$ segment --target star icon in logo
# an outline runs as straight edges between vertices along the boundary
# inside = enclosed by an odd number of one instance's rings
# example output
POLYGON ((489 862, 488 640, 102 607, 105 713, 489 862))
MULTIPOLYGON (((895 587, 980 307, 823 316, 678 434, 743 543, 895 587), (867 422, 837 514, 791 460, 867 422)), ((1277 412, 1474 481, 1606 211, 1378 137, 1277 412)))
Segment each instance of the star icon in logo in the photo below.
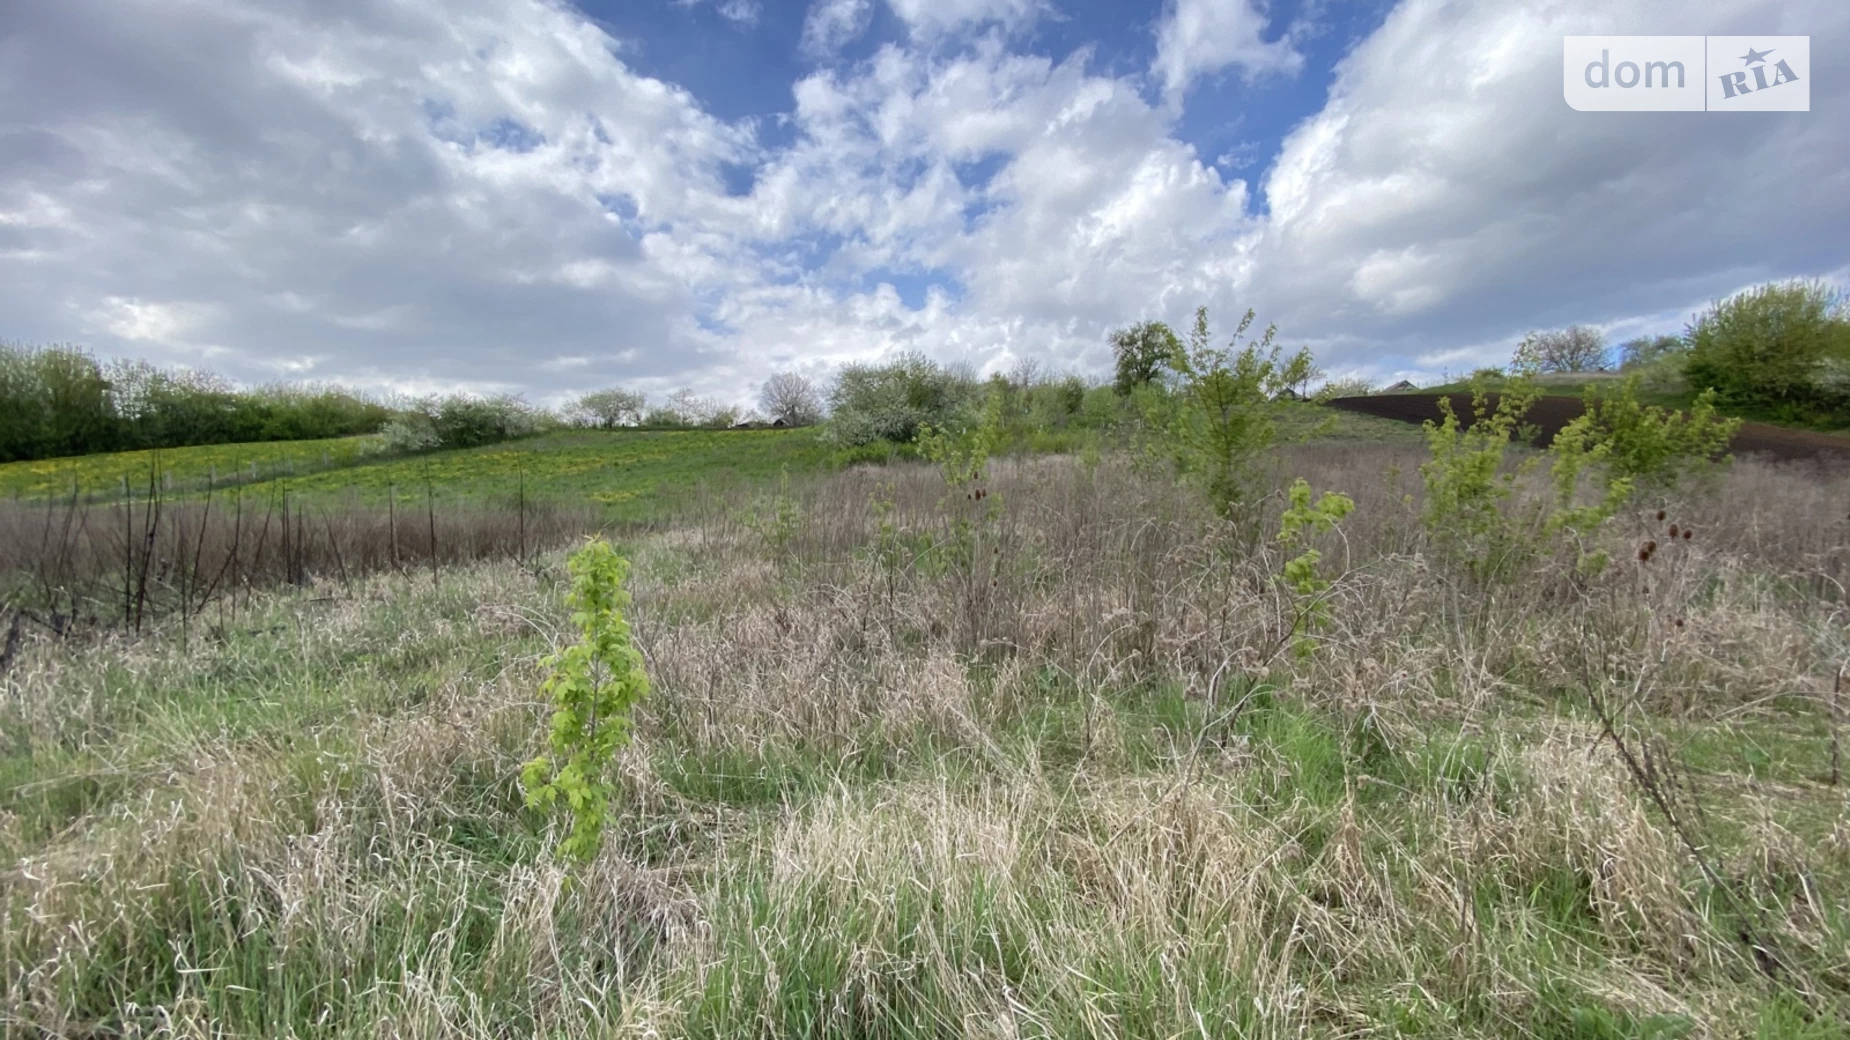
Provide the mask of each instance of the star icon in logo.
POLYGON ((1765 62, 1767 55, 1771 53, 1775 49, 1770 49, 1766 51, 1758 51, 1750 47, 1749 52, 1741 57, 1745 65, 1753 65, 1765 62))

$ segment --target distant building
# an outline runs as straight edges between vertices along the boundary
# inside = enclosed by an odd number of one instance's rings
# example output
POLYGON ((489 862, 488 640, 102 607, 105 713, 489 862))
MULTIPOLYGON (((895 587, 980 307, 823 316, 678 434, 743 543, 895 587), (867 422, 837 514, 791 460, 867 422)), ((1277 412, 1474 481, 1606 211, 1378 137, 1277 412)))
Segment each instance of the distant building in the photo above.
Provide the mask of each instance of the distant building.
POLYGON ((1409 381, 1404 379, 1386 388, 1383 392, 1392 393, 1412 391, 1419 389, 1416 385, 1409 381))

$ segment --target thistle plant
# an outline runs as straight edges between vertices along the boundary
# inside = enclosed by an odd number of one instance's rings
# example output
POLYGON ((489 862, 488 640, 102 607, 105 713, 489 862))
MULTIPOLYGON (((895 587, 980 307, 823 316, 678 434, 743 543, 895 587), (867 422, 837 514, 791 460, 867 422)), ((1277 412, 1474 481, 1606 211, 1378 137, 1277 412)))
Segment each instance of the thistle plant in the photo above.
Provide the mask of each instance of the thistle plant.
POLYGON ((550 674, 542 688, 555 705, 549 728, 549 751, 528 762, 521 773, 528 804, 534 808, 564 807, 571 819, 570 830, 559 849, 568 858, 587 863, 598 854, 615 784, 612 775, 616 755, 632 738, 632 708, 650 690, 640 652, 634 647, 623 611, 630 599, 622 587, 630 564, 601 538, 594 538, 570 557, 568 565, 573 584, 568 600, 581 640, 546 659, 550 674))
POLYGON ((1308 544, 1311 537, 1331 531, 1356 508, 1352 499, 1341 493, 1325 492, 1312 503, 1312 490, 1307 481, 1299 477, 1289 489, 1289 505, 1282 515, 1277 540, 1287 551, 1298 550, 1297 555, 1287 560, 1281 570, 1281 578, 1296 600, 1289 638, 1298 657, 1309 657, 1319 644, 1309 633, 1326 626, 1330 609, 1324 595, 1333 583, 1319 573, 1318 566, 1322 558, 1321 552, 1308 544))

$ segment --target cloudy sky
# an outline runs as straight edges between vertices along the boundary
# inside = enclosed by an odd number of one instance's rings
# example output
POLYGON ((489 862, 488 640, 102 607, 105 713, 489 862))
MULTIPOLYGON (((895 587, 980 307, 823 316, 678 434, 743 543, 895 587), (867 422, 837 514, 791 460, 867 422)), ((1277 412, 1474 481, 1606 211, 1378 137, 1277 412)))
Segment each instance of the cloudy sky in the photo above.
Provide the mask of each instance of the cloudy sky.
POLYGON ((0 4, 0 338, 208 367, 242 381, 329 377, 382 390, 519 390, 537 401, 616 382, 660 393, 681 385, 741 400, 773 369, 825 374, 843 362, 908 348, 994 370, 1034 357, 1055 368, 1103 372, 1109 328, 1148 316, 1184 323, 1198 303, 1230 324, 1249 305, 1332 369, 1386 378, 1460 370, 1503 357, 1525 329, 1579 322, 1603 324, 1614 337, 1678 327, 1697 305, 1761 279, 1846 274, 1850 258, 1850 4, 1835 0, 785 0, 27 0, 0 4), (1561 95, 1561 36, 1602 33, 1811 35, 1815 72, 1810 113, 1576 113, 1561 95))

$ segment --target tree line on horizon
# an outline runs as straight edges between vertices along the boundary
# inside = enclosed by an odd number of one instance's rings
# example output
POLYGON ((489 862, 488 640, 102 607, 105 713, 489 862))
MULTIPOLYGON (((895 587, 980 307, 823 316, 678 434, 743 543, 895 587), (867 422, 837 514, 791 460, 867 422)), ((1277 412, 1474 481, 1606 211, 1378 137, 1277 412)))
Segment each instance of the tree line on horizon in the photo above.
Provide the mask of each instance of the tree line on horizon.
MULTIPOLYGON (((141 360, 101 361, 80 347, 0 345, 0 462, 155 448, 381 434, 385 451, 401 453, 477 446, 559 429, 724 428, 755 422, 794 427, 827 423, 826 439, 849 451, 910 444, 922 429, 966 423, 989 398, 1012 425, 1057 447, 1065 431, 1102 428, 1124 418, 1133 395, 1165 392, 1186 356, 1182 337, 1162 321, 1141 321, 1110 332, 1114 368, 1102 379, 1052 370, 1032 359, 983 380, 968 365, 940 363, 912 350, 879 362, 848 363, 825 386, 797 372, 776 372, 758 387, 756 412, 680 389, 659 400, 627 387, 596 388, 557 410, 535 406, 518 395, 451 395, 382 399, 329 382, 279 383, 244 389, 208 371, 162 368, 141 360)), ((1678 395, 1713 387, 1722 406, 1785 422, 1825 426, 1850 424, 1850 297, 1822 280, 1794 280, 1761 285, 1720 301, 1691 319, 1682 334, 1635 338, 1612 350, 1597 329, 1583 325, 1531 333, 1516 347, 1517 364, 1569 375, 1610 371, 1638 374, 1650 390, 1678 395)), ((1325 399, 1376 392, 1364 378, 1329 378, 1308 360, 1282 392, 1325 399)), ((1485 367, 1473 378, 1496 380, 1503 370, 1485 367)))

